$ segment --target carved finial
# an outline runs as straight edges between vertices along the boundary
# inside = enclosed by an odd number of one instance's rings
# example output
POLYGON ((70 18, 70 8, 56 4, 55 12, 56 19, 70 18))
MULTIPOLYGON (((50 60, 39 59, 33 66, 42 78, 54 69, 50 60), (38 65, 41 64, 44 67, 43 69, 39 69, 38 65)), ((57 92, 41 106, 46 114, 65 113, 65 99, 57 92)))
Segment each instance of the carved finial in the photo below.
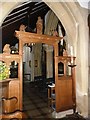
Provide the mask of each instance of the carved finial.
POLYGON ((42 34, 43 26, 43 21, 39 15, 36 25, 36 29, 38 34, 42 34))
POLYGON ((11 50, 10 49, 10 45, 8 44, 6 44, 3 49, 3 53, 8 53, 9 55, 11 50))
POLYGON ((20 31, 24 31, 25 33, 25 30, 27 26, 26 26, 22 24, 21 24, 19 28, 20 31))
POLYGON ((53 32, 53 36, 58 36, 58 34, 57 30, 54 30, 53 32))

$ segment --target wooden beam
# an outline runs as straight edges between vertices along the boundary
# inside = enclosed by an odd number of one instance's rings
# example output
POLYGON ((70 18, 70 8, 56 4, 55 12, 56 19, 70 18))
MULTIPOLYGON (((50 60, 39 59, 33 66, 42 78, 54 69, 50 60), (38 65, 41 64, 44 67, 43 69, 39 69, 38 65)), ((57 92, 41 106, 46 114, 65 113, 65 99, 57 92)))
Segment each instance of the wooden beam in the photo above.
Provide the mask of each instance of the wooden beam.
POLYGON ((42 35, 34 33, 26 32, 18 31, 14 31, 16 32, 16 36, 18 39, 23 41, 23 43, 44 43, 48 44, 53 45, 56 43, 58 43, 62 38, 63 37, 58 37, 46 35, 42 35))

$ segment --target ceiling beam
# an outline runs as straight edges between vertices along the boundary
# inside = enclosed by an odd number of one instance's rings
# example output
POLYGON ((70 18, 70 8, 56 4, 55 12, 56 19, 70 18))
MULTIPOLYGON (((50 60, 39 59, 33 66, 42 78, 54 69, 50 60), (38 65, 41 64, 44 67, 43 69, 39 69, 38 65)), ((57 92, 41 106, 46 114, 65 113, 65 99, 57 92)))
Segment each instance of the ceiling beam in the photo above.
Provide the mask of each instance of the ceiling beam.
POLYGON ((16 9, 28 4, 32 2, 33 1, 29 1, 24 3, 23 3, 19 5, 16 7, 14 8, 16 9))
POLYGON ((27 12, 26 12, 24 13, 23 13, 19 15, 7 20, 4 22, 2 23, 4 24, 11 21, 12 20, 17 19, 17 18, 27 14, 27 12))
POLYGON ((29 7, 25 7, 27 8, 21 9, 20 10, 8 15, 7 17, 10 17, 19 13, 27 10, 29 7))
POLYGON ((24 17, 20 17, 20 18, 13 21, 7 24, 2 26, 2 28, 7 27, 7 26, 12 24, 25 18, 27 16, 22 16, 24 17))
POLYGON ((46 5, 45 7, 38 9, 37 10, 30 13, 30 15, 31 15, 43 9, 43 10, 48 7, 46 5))

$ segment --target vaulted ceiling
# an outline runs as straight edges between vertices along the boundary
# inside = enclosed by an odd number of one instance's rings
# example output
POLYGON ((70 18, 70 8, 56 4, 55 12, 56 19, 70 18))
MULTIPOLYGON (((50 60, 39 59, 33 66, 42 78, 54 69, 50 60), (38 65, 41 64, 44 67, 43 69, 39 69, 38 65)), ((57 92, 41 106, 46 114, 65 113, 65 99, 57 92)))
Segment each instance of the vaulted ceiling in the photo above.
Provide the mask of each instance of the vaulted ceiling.
POLYGON ((24 25, 28 26, 28 31, 32 31, 33 33, 33 30, 36 26, 36 24, 38 16, 42 16, 41 17, 43 20, 44 23, 44 18, 46 14, 49 10, 49 8, 45 3, 40 1, 41 2, 36 2, 26 1, 28 2, 24 2, 19 5, 15 8, 14 8, 12 12, 7 16, 2 25, 2 45, 6 45, 4 44, 8 43, 12 45, 13 45, 18 42, 18 41, 14 35, 15 31, 15 30, 19 30, 20 23, 21 24, 26 24, 24 25))

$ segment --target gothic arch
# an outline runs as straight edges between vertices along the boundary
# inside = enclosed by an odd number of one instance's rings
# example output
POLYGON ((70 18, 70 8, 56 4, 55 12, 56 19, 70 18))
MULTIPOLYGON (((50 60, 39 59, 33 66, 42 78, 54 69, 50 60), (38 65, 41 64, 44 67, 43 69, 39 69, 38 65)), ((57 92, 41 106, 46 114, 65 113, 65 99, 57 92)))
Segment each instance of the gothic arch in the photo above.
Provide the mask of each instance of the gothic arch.
MULTIPOLYGON (((61 22, 64 27, 66 31, 67 37, 68 42, 72 45, 73 45, 75 50, 75 54, 78 60, 77 63, 77 71, 78 71, 76 76, 78 80, 78 85, 80 92, 80 94, 87 93, 88 90, 87 85, 88 87, 88 80, 87 76, 88 68, 87 62, 86 62, 88 58, 88 52, 87 54, 88 47, 86 39, 87 41, 88 39, 88 28, 86 26, 86 22, 87 13, 86 15, 83 13, 85 13, 84 9, 80 7, 78 3, 71 1, 73 2, 63 2, 65 3, 59 2, 55 2, 55 3, 44 0, 44 1, 52 10, 56 15, 61 22), (82 54, 82 50, 83 48, 83 52, 82 54), (85 58, 83 57, 84 55, 85 57, 85 58), (86 16, 86 17, 82 17, 85 16, 86 16)), ((13 8, 19 4, 21 3, 19 2, 23 2, 26 0, 18 0, 18 2, 10 2, 12 3, 7 2, 3 3, 2 6, 2 16, 0 24, 2 24, 4 20, 7 16, 13 9, 13 8)), ((88 107, 86 102, 86 104, 87 105, 83 106, 81 105, 80 108, 81 112, 87 114, 88 114, 88 107)), ((86 96, 83 96, 83 99, 79 99, 82 100, 80 104, 83 104, 84 104, 83 100, 85 99, 86 100, 84 97, 86 96)))

